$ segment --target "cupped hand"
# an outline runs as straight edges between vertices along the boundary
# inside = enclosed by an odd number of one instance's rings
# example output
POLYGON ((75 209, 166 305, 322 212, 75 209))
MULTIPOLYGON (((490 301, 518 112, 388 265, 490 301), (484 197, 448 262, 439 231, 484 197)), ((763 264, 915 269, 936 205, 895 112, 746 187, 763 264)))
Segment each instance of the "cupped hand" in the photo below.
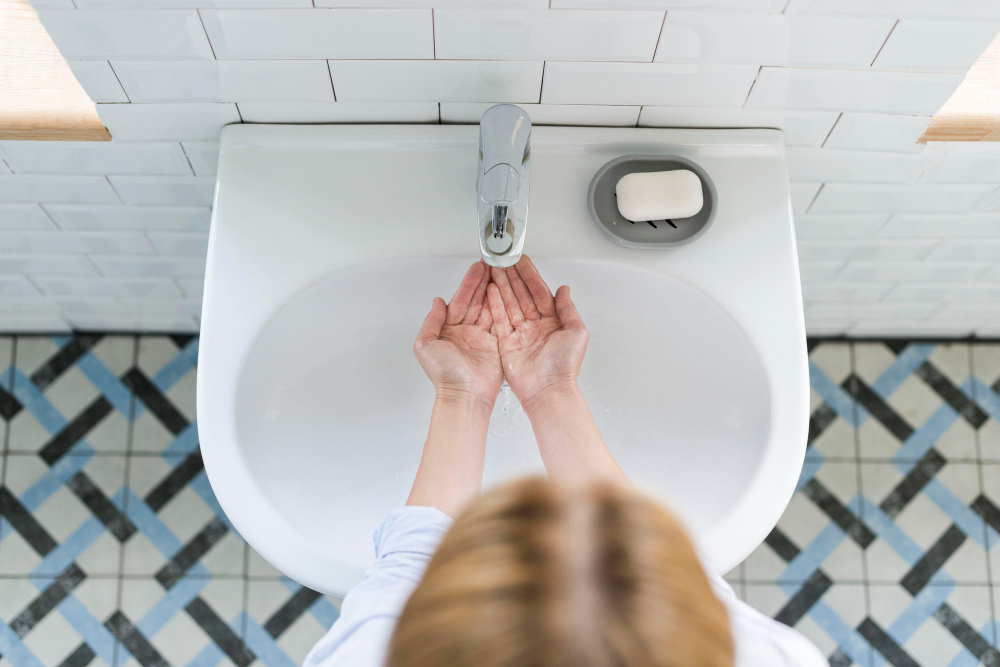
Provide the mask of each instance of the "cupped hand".
POLYGON ((515 266, 505 269, 491 268, 492 281, 488 286, 488 299, 503 365, 503 372, 512 390, 528 413, 551 391, 566 388, 574 389, 590 336, 571 298, 568 285, 560 287, 554 297, 528 256, 524 255, 515 266))
POLYGON ((414 344, 414 352, 422 368, 432 382, 439 397, 472 398, 492 410, 503 379, 497 336, 491 332, 493 317, 486 298, 490 272, 484 262, 480 261, 470 267, 450 302, 446 304, 442 298, 435 298, 431 310, 425 319, 414 344))

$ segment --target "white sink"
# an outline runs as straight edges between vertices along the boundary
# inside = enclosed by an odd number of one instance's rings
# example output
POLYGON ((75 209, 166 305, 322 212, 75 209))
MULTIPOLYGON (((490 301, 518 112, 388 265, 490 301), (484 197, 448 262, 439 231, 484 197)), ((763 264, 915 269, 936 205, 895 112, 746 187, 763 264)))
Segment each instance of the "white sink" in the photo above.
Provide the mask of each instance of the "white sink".
MULTIPOLYGON (((419 459, 434 392, 409 350, 433 296, 449 297, 467 266, 478 257, 475 198, 478 129, 474 126, 244 126, 224 130, 206 281, 198 386, 199 430, 207 472, 222 506, 243 537, 277 568, 308 587, 341 596, 373 560, 371 533, 386 511, 404 503, 419 459)), ((723 572, 744 559, 772 529, 793 491, 804 455, 808 419, 807 361, 797 265, 781 133, 773 130, 675 130, 535 127, 532 139, 532 195, 525 247, 553 288, 568 283, 592 337, 580 382, 610 449, 635 484, 669 503, 682 516, 708 559, 723 572), (627 154, 671 154, 693 159, 711 175, 718 193, 717 217, 707 235, 673 251, 620 248, 602 235, 587 210, 587 189, 596 170, 612 159, 627 154)), ((491 423, 485 485, 542 470, 529 425, 516 400, 501 394, 491 423)))

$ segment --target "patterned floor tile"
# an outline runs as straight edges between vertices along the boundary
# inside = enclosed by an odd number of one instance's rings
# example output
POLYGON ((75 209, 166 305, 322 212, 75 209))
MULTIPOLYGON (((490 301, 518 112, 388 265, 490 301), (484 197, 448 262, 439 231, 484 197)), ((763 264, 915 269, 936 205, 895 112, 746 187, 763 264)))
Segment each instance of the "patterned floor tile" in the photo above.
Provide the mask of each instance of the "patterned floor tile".
POLYGON ((990 344, 977 344, 972 346, 973 388, 973 395, 980 408, 988 415, 988 419, 978 431, 980 452, 984 460, 1000 462, 1000 342, 990 344))
POLYGON ((976 432, 986 417, 970 398, 972 386, 969 348, 966 344, 937 345, 929 343, 891 343, 856 343, 854 347, 855 373, 848 387, 857 400, 859 453, 862 458, 901 461, 918 461, 933 445, 946 456, 971 460, 976 458, 976 432))
POLYGON ((104 624, 116 614, 119 583, 117 579, 88 579, 76 566, 72 566, 58 578, 0 579, 0 652, 4 657, 0 664, 16 667, 71 665, 89 665, 93 667, 114 667, 118 647, 115 638, 104 624))
POLYGON ((152 665, 232 665, 248 667, 256 657, 244 642, 243 617, 245 586, 241 579, 234 580, 187 576, 176 580, 168 589, 155 579, 123 579, 121 613, 109 624, 124 649, 118 664, 124 667, 148 667, 152 665))
POLYGON ((973 504, 973 508, 984 520, 986 524, 988 552, 992 583, 997 584, 1000 580, 1000 463, 985 462, 980 465, 983 487, 983 493, 973 504))
POLYGON ((8 455, 5 483, 0 489, 0 556, 0 575, 56 576, 74 563, 88 575, 116 575, 119 571, 121 544, 136 531, 122 512, 124 492, 126 457, 116 455, 65 455, 51 467, 39 456, 33 454, 15 455, 8 455))
POLYGON ((247 576, 253 578, 279 578, 283 576, 282 573, 275 568, 258 553, 254 548, 247 546, 247 576))
POLYGON ((915 596, 928 584, 970 583, 988 584, 985 523, 973 507, 981 494, 977 463, 947 462, 932 449, 922 461, 906 470, 906 464, 864 462, 861 468, 865 500, 862 512, 865 523, 876 537, 866 550, 867 573, 870 581, 901 585, 915 596))
POLYGON ((198 447, 195 405, 196 370, 198 339, 186 336, 144 336, 139 341, 137 366, 128 377, 129 384, 138 398, 134 423, 132 451, 144 452, 190 453, 198 447))
MULTIPOLYGON (((186 336, 0 336, 0 436, 12 452, 0 462, 0 667, 164 665, 262 665, 288 667, 296 665, 337 616, 339 604, 283 577, 234 533, 211 491, 198 448, 195 393, 198 338, 186 336)), ((1000 344, 895 341, 837 342, 810 341, 811 419, 806 460, 795 496, 767 541, 726 577, 740 598, 806 633, 829 657, 831 665, 998 665, 996 607, 1000 586, 1000 344)))
POLYGON ((53 462, 68 451, 80 452, 97 451, 123 453, 127 450, 132 394, 119 378, 126 375, 134 360, 135 338, 131 336, 19 337, 15 349, 15 368, 11 392, 17 403, 16 412, 10 421, 10 450, 39 452, 48 462, 53 462))
POLYGON ((799 487, 777 525, 759 548, 744 561, 745 581, 805 582, 817 577, 832 581, 863 581, 863 549, 872 537, 859 520, 858 463, 827 462, 818 464, 807 462, 799 487))
POLYGON ((292 667, 301 664, 307 653, 330 627, 339 615, 339 600, 322 595, 283 577, 278 579, 251 579, 248 586, 246 629, 246 641, 267 667, 292 667))
POLYGON ((225 576, 243 576, 246 545, 232 527, 219 506, 208 481, 199 451, 183 456, 133 456, 131 460, 127 514, 138 530, 125 546, 124 571, 125 575, 151 575, 166 584, 186 574, 225 576))
POLYGON ((958 665, 997 664, 1000 656, 996 651, 992 634, 990 591, 988 586, 931 585, 926 587, 915 597, 901 585, 874 585, 869 586, 870 616, 859 630, 876 650, 879 664, 908 665, 958 665))
POLYGON ((850 344, 845 342, 816 343, 809 352, 810 385, 810 422, 806 460, 842 459, 853 460, 856 456, 856 444, 854 426, 856 416, 853 398, 844 387, 851 375, 852 363, 850 344))
POLYGON ((853 664, 869 667, 873 664, 871 648, 855 629, 862 623, 866 616, 865 588, 863 584, 832 584, 827 580, 816 579, 804 584, 747 584, 747 602, 756 609, 797 629, 809 638, 829 657, 831 664, 844 667, 853 664))

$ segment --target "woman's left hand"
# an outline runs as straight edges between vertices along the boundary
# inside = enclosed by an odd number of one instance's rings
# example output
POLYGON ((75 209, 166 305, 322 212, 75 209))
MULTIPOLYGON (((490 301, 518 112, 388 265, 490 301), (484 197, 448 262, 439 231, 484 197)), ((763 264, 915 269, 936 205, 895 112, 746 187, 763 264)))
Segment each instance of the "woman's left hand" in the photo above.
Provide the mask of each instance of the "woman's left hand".
POLYGON ((503 375, 496 334, 491 333, 493 319, 486 297, 490 273, 484 262, 480 261, 470 267, 450 302, 446 304, 442 298, 435 298, 431 311, 425 319, 414 344, 414 352, 421 366, 433 384, 440 399, 471 399, 492 410, 503 379, 503 375))

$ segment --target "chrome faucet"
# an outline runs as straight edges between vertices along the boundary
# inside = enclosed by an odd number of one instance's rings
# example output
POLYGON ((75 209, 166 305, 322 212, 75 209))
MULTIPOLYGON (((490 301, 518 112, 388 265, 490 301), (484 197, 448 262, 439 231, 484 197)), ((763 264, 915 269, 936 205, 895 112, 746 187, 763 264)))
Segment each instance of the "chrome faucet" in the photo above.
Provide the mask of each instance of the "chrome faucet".
POLYGON ((482 258, 488 264, 498 267, 512 266, 519 260, 522 252, 528 212, 531 122, 525 110, 513 105, 497 105, 488 109, 481 117, 479 139, 479 166, 477 180, 478 227, 482 258))

